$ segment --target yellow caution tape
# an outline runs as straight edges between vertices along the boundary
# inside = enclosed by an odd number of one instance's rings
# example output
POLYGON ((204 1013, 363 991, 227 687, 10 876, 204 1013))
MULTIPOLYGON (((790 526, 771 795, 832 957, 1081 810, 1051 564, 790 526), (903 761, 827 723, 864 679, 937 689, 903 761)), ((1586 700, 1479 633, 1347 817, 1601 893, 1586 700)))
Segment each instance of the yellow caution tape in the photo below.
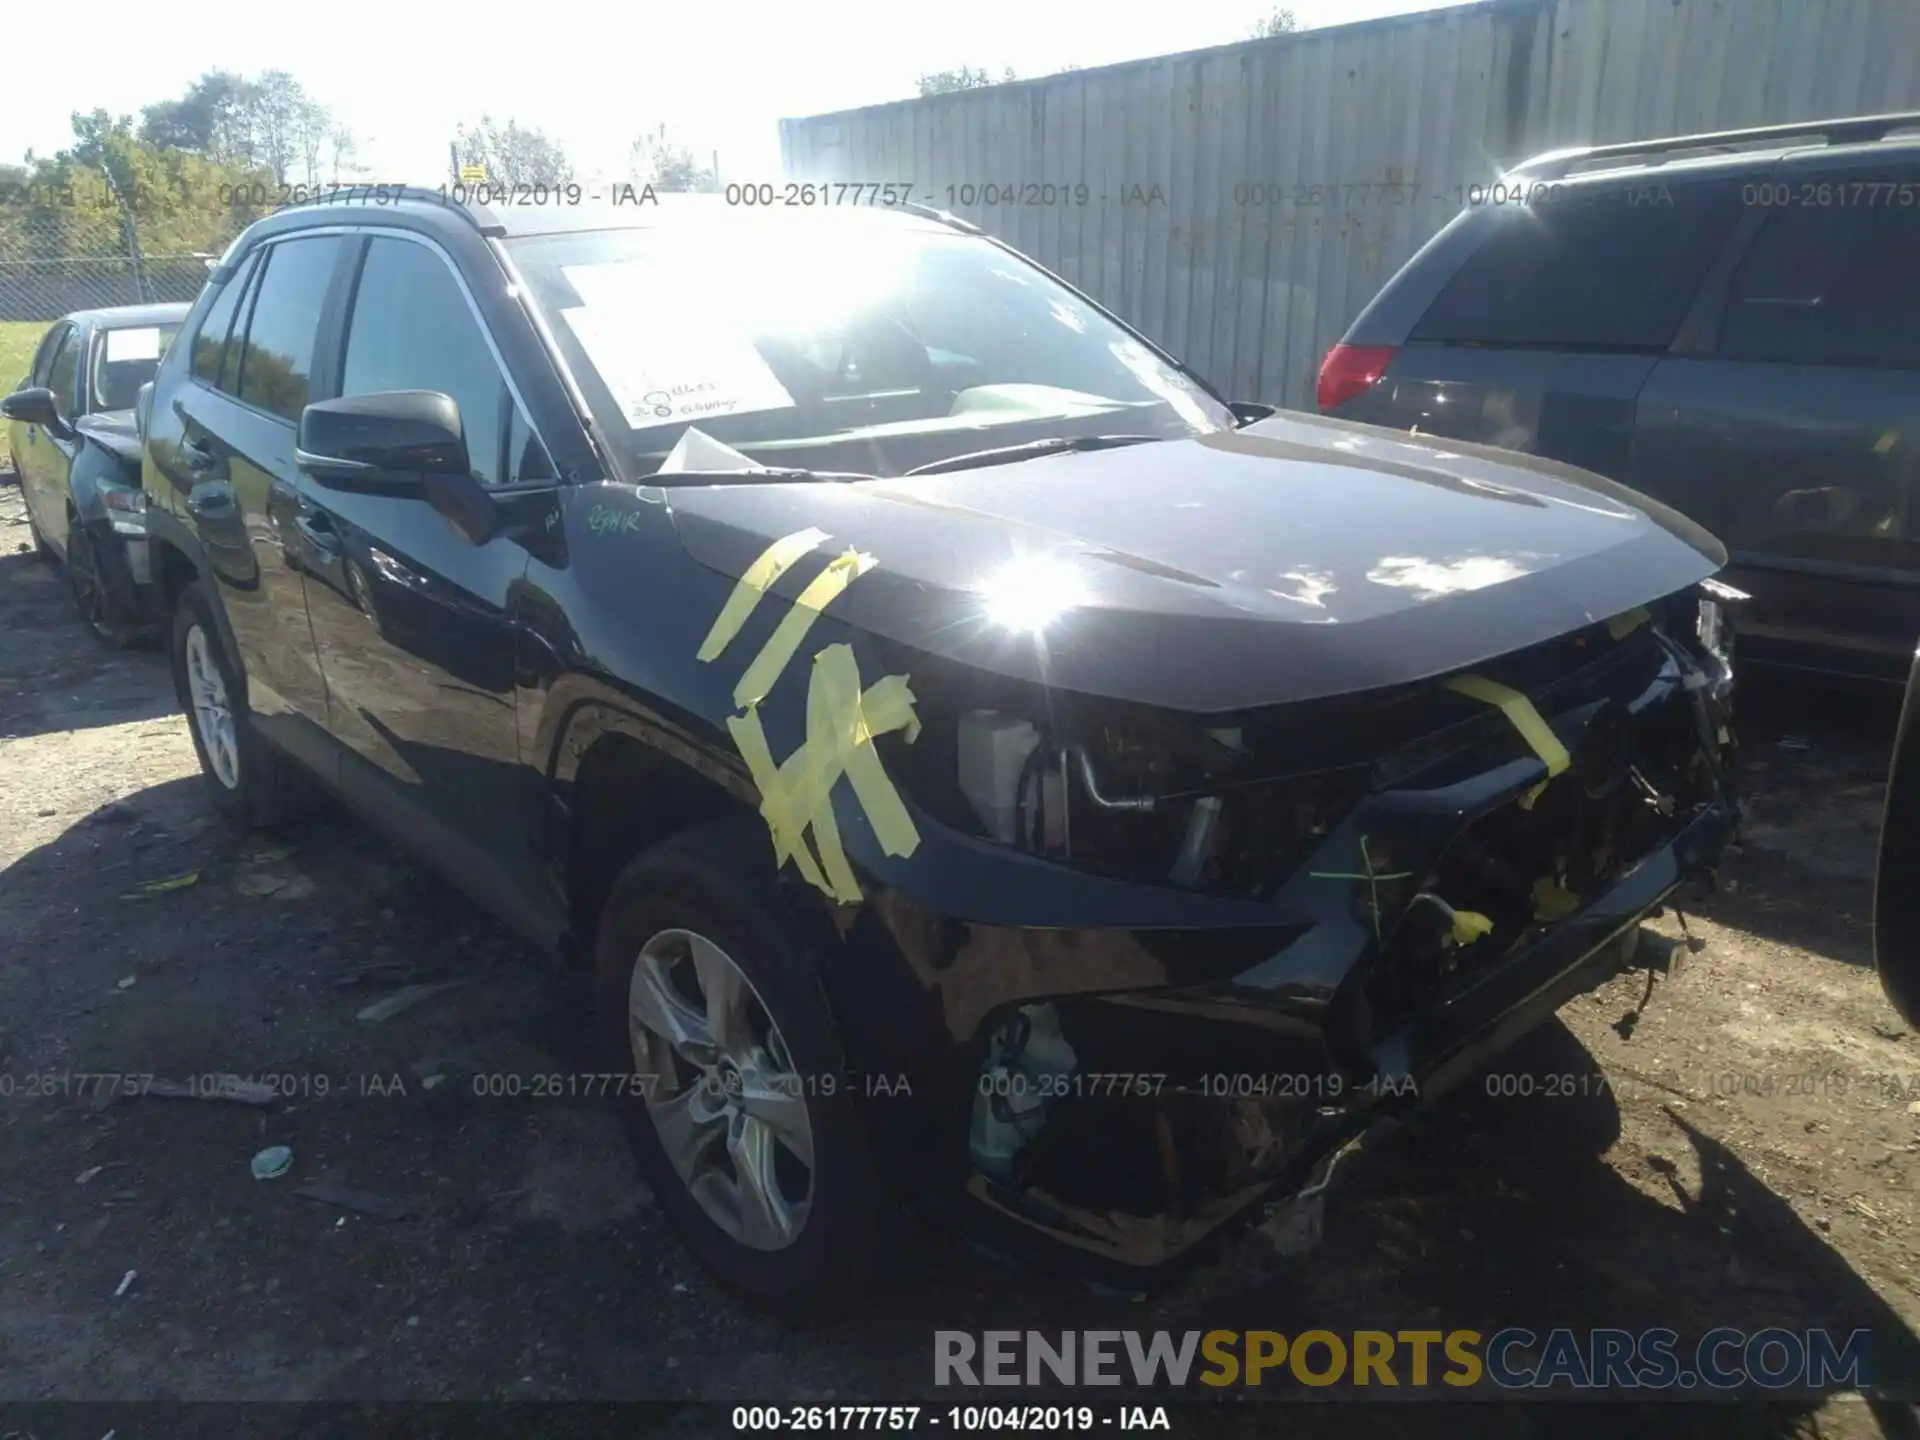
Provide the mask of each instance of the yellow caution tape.
POLYGON ((1540 877, 1532 885, 1532 896, 1535 920, 1553 922, 1579 910, 1581 902, 1578 896, 1566 888, 1556 878, 1540 877))
POLYGON ((793 564, 829 538, 827 533, 815 527, 786 536, 772 543, 748 568, 733 590, 698 651, 698 659, 709 663, 721 654, 752 614, 764 592, 793 564))
POLYGON ((1494 924, 1490 918, 1477 912, 1457 910, 1453 912, 1452 937, 1455 943, 1461 945, 1470 944, 1493 930, 1494 924))
POLYGON ((1650 619, 1648 611, 1642 607, 1637 607, 1610 618, 1607 622, 1607 628, 1611 636, 1617 641, 1623 639, 1650 619))
MULTIPOLYGON (((1515 729, 1546 766, 1549 779, 1569 768, 1570 758, 1564 746, 1527 697, 1519 692, 1478 675, 1461 675, 1448 682, 1448 689, 1501 709, 1515 729)), ((1544 780, 1520 798, 1522 809, 1530 809, 1547 785, 1544 780)))
POLYGON ((847 776, 885 854, 909 857, 919 844, 918 831, 872 746, 876 736, 898 730, 912 743, 920 728, 906 676, 888 676, 862 692, 856 659, 850 646, 839 644, 826 647, 816 657, 807 703, 807 741, 779 766, 773 760, 756 707, 727 723, 762 795, 761 811, 772 833, 777 867, 792 858, 804 879, 841 903, 855 904, 863 897, 840 840, 830 794, 842 775, 847 776), (812 827, 813 847, 808 846, 806 831, 812 827))
POLYGON ((745 710, 758 704, 769 693, 820 612, 854 580, 874 566, 874 557, 849 550, 836 558, 800 593, 792 607, 742 676, 732 695, 736 706, 745 710))

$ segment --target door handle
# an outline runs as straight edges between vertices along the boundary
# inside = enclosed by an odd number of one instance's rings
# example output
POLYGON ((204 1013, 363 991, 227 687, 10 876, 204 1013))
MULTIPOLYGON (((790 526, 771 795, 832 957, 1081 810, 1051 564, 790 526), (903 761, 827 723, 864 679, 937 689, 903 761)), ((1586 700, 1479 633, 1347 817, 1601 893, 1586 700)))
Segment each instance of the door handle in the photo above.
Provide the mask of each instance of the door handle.
POLYGON ((339 555, 343 548, 342 540, 324 512, 302 506, 296 518, 295 525, 306 544, 317 554, 330 557, 339 555))
POLYGON ((220 519, 231 513, 234 504, 231 492, 224 485, 212 485, 196 489, 190 493, 186 501, 186 507, 189 513, 197 519, 220 519))

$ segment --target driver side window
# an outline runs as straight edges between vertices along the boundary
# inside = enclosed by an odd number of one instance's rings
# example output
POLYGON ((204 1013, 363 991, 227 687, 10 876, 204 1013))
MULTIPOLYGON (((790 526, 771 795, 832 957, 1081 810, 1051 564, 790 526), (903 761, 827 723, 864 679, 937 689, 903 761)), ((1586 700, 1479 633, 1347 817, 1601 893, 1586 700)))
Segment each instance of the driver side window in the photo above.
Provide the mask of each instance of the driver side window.
POLYGON ((458 404, 473 476, 487 486, 539 477, 529 455, 540 448, 517 411, 481 326, 448 264, 428 246, 401 239, 375 238, 369 242, 358 277, 346 339, 341 388, 343 396, 413 388, 447 393, 458 404))
POLYGON ((59 348, 53 358, 47 385, 55 395, 60 416, 70 420, 75 418, 79 391, 78 372, 82 346, 77 327, 70 326, 59 348))
POLYGON ((70 323, 61 322, 50 329, 39 346, 27 383, 30 387, 46 387, 50 385, 54 362, 74 329, 70 323))

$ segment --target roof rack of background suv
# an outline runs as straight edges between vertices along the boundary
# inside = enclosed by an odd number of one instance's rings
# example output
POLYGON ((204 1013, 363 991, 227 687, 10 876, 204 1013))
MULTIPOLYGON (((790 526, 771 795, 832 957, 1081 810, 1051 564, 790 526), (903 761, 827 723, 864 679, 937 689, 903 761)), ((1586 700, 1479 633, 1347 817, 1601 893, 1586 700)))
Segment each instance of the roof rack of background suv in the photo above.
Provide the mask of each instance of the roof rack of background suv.
POLYGON ((506 228, 486 205, 470 199, 461 199, 426 186, 358 184, 347 183, 329 187, 317 187, 317 193, 276 207, 274 213, 315 206, 346 205, 378 208, 406 200, 429 203, 444 211, 463 215, 485 236, 496 237, 506 235, 506 228))
POLYGON ((1566 148, 1534 156, 1508 172, 1507 179, 1551 180, 1565 177, 1575 168, 1595 161, 1641 159, 1657 165, 1686 153, 1733 152, 1798 140, 1824 140, 1828 145, 1877 141, 1898 130, 1920 130, 1920 112, 1902 112, 1871 116, 1808 121, 1596 146, 1566 148))

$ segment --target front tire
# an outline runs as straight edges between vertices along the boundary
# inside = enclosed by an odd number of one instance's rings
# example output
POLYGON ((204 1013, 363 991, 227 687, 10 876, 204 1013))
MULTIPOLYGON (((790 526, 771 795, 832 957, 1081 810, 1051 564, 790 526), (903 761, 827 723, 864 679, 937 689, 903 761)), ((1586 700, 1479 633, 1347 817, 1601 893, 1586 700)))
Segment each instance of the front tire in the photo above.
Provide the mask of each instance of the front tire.
POLYGON ((296 807, 303 787, 293 762, 262 740, 254 730, 242 685, 228 662, 207 594, 198 582, 181 591, 174 610, 169 649, 177 693, 186 712, 196 752, 215 808, 241 825, 269 827, 289 817, 296 807))
POLYGON ((106 568, 111 562, 96 536, 75 516, 70 515, 68 549, 65 566, 68 583, 81 619, 95 639, 111 648, 126 648, 140 636, 140 626, 120 613, 114 599, 114 583, 106 568))
POLYGON ((719 823, 670 840, 631 862, 610 888, 595 939, 597 1022, 608 1071, 637 1076, 635 1092, 621 1098, 622 1117, 644 1176, 691 1250, 720 1280, 769 1308, 792 1315, 817 1315, 843 1309, 872 1275, 890 1209, 875 1171, 830 1010, 807 957, 788 936, 764 830, 756 819, 719 823))

